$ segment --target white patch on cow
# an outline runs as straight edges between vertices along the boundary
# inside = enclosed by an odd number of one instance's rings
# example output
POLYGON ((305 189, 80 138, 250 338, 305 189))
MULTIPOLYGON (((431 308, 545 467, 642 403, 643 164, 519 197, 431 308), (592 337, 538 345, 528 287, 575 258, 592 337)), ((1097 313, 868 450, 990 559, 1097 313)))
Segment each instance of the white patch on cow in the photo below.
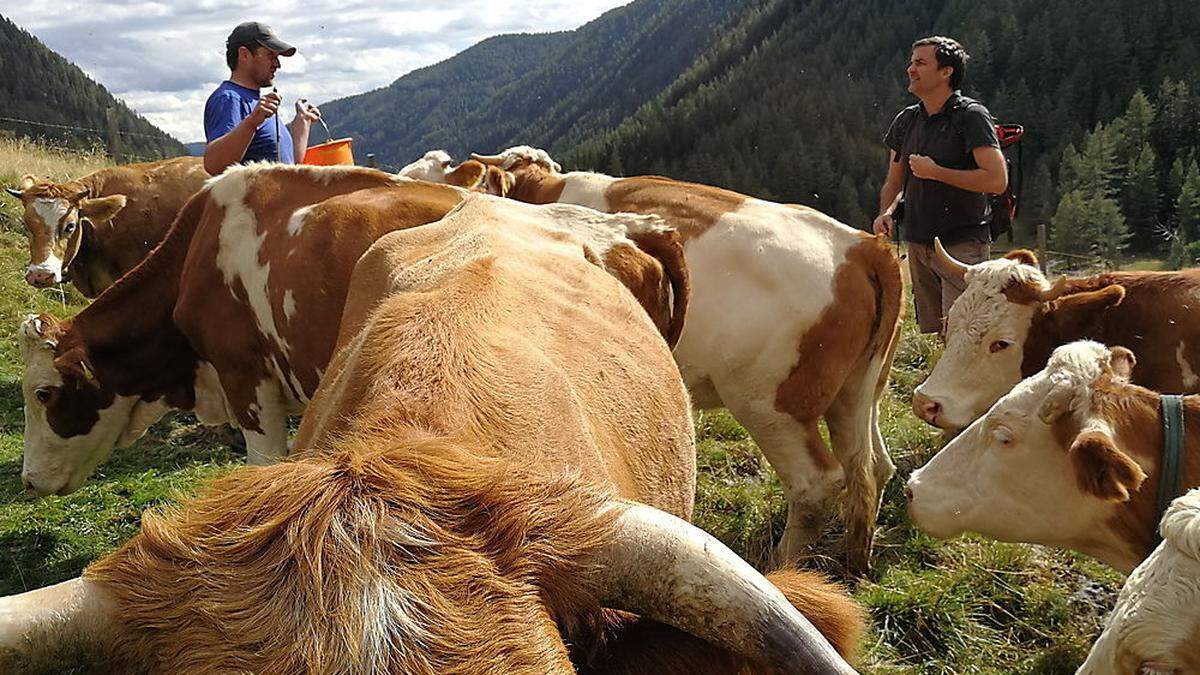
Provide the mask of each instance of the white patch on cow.
MULTIPOLYGON (((258 419, 261 433, 250 429, 242 429, 247 445, 247 462, 253 465, 265 465, 275 463, 288 455, 287 416, 295 406, 289 406, 290 398, 284 396, 280 382, 269 378, 263 380, 256 386, 254 402, 250 404, 249 409, 258 419)), ((294 411, 300 412, 302 408, 294 411)))
POLYGON ((1180 367, 1182 380, 1186 390, 1191 391, 1195 390, 1200 383, 1200 378, 1192 368, 1186 359, 1184 352, 1185 350, 1185 345, 1182 340, 1176 349, 1176 359, 1180 367))
POLYGON ((33 201, 31 206, 34 212, 40 220, 46 244, 44 251, 31 251, 31 261, 27 268, 27 273, 42 273, 52 275, 55 283, 62 282, 63 266, 63 260, 54 252, 53 247, 59 236, 59 223, 70 212, 70 204, 65 199, 57 198, 38 198, 33 201), (43 253, 45 257, 40 260, 35 260, 39 253, 43 253))
POLYGON ((1200 598, 1200 488, 1174 500, 1161 521, 1163 541, 1128 577, 1102 634, 1095 643, 1077 675, 1095 675, 1139 672, 1186 673, 1183 656, 1194 653, 1196 636, 1200 630, 1200 617, 1195 608, 1200 598), (1152 668, 1146 668, 1141 664, 1152 664, 1152 668))
POLYGON ((294 297, 294 293, 292 289, 288 289, 284 294, 283 303, 283 310, 286 319, 290 322, 296 313, 296 302, 294 297))
POLYGON ((969 530, 1005 541, 1035 543, 1080 550, 1121 569, 1131 569, 1140 559, 1137 546, 1107 525, 1118 506, 1083 492, 1078 485, 1072 457, 1050 424, 1043 421, 1038 413, 1051 401, 1057 400, 1063 413, 1071 416, 1080 429, 1114 437, 1108 422, 1092 413, 1092 385, 1110 363, 1110 352, 1097 342, 1081 341, 1056 348, 1044 370, 1022 381, 911 476, 908 483, 911 496, 908 510, 914 523, 935 537, 946 538, 969 530))
POLYGON ((287 231, 290 236, 299 236, 302 232, 304 224, 304 220, 312 210, 312 206, 305 206, 297 209, 288 220, 287 231))
POLYGON ((707 380, 720 383, 721 390, 739 391, 739 398, 754 400, 773 409, 776 390, 796 364, 798 343, 834 299, 833 280, 836 271, 845 261, 848 250, 862 241, 854 230, 816 211, 802 211, 750 198, 737 209, 725 214, 709 229, 685 244, 685 253, 693 285, 687 320, 674 354, 689 387, 707 380))
POLYGON ((559 198, 560 202, 584 206, 601 211, 609 211, 606 190, 618 179, 602 174, 586 172, 571 172, 563 176, 563 190, 559 198))
POLYGON ((36 198, 32 204, 33 210, 47 227, 50 236, 56 236, 59 222, 70 212, 70 204, 65 199, 57 198, 36 198))
POLYGON ((1002 290, 1013 283, 1029 283, 1044 291, 1051 287, 1039 269, 1008 259, 999 259, 972 265, 965 275, 966 289, 952 306, 947 318, 946 348, 928 378, 914 392, 942 407, 936 424, 951 429, 963 429, 1020 381, 1024 346, 1037 306, 1010 302, 1002 290), (998 341, 1011 343, 1006 349, 993 352, 990 345, 998 341))
POLYGON ((417 179, 437 183, 446 183, 445 176, 449 170, 453 159, 443 150, 434 150, 428 152, 421 158, 403 167, 396 175, 402 177, 410 179, 417 179))

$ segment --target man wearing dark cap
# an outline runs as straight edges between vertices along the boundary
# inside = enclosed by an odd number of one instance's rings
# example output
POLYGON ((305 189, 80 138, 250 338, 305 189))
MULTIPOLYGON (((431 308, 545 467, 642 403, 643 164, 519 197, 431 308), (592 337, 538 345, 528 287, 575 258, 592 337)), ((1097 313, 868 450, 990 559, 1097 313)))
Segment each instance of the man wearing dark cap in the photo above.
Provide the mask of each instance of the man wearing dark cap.
POLYGON ((212 93, 206 102, 204 120, 207 143, 204 156, 204 168, 214 176, 233 164, 261 160, 294 163, 306 152, 311 123, 321 117, 316 108, 298 100, 296 104, 296 116, 289 131, 274 118, 282 98, 274 91, 260 96, 260 89, 273 86, 274 74, 280 67, 279 57, 291 57, 297 49, 281 40, 271 28, 260 22, 244 22, 233 29, 226 41, 226 60, 232 75, 212 93))

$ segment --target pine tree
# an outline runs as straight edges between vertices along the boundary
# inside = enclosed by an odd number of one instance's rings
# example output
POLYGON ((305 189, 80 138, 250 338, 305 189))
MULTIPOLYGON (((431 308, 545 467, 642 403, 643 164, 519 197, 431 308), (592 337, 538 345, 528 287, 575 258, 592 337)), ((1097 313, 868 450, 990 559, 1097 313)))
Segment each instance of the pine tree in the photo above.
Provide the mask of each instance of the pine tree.
POLYGON ((1141 251, 1154 251, 1160 249, 1164 240, 1157 227, 1159 221, 1157 220, 1159 196, 1158 189, 1157 156, 1150 144, 1145 144, 1137 155, 1127 165, 1120 202, 1122 211, 1132 232, 1134 247, 1141 251))

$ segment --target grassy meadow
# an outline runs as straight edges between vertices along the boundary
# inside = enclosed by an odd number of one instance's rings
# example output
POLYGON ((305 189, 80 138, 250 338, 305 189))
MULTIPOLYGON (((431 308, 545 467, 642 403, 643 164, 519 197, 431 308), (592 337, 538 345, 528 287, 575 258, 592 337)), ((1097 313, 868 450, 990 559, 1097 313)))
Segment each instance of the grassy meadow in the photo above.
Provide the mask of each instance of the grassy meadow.
MULTIPOLYGON (((917 333, 909 318, 882 414, 884 433, 899 471, 887 490, 880 521, 874 569, 868 579, 846 581, 856 598, 869 608, 872 624, 859 665, 862 672, 879 674, 1072 673, 1085 656, 1122 581, 1122 576, 1083 556, 1031 546, 1000 544, 972 536, 942 542, 919 533, 908 521, 901 491, 904 479, 939 447, 940 437, 911 414, 907 405, 913 387, 921 381, 937 356, 938 343, 917 333)), ((22 367, 15 335, 22 316, 35 311, 67 316, 85 305, 68 286, 66 292, 30 289, 22 280, 27 254, 16 200, 0 196, 0 596, 67 579, 135 533, 143 509, 184 496, 202 482, 231 470, 243 462, 243 453, 221 443, 221 435, 197 425, 189 415, 177 414, 161 422, 132 447, 117 451, 78 492, 36 501, 24 495, 20 483, 23 422, 21 388, 22 367)), ((736 551, 761 566, 786 517, 780 484, 748 435, 727 412, 717 411, 697 415, 699 467, 698 524, 719 536, 736 551)), ((61 178, 82 175, 104 164, 105 158, 52 151, 30 143, 0 139, 0 184, 11 185, 26 171, 61 178)), ((811 564, 838 573, 838 532, 830 532, 811 564)))

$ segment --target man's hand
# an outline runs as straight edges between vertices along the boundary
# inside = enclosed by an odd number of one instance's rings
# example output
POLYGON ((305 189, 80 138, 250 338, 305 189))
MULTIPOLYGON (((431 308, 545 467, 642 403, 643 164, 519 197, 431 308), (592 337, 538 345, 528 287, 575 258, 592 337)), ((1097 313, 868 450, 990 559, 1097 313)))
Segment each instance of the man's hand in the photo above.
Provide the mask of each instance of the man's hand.
POLYGON ((885 212, 876 217, 872 225, 872 229, 875 234, 885 234, 891 238, 894 227, 894 220, 892 214, 885 212))
POLYGON ((936 179, 936 171, 940 169, 939 165, 927 156, 912 154, 909 158, 910 169, 913 175, 922 179, 936 179))
POLYGON ((274 91, 260 97, 258 104, 249 116, 254 118, 256 126, 276 114, 282 97, 274 91))
POLYGON ((295 120, 310 124, 322 118, 319 109, 315 106, 307 103, 307 99, 298 99, 295 104, 296 115, 295 120))

